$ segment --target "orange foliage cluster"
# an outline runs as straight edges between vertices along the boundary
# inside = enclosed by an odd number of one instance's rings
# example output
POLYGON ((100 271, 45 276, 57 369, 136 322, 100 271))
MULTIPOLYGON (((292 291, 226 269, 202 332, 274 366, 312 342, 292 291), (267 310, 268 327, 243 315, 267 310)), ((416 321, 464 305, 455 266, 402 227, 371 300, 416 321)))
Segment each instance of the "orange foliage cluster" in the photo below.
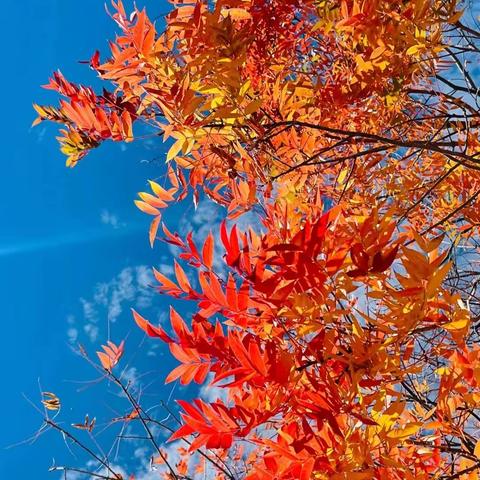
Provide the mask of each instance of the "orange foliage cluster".
MULTIPOLYGON (((116 89, 98 96, 90 88, 74 86, 57 73, 50 85, 66 98, 58 108, 36 106, 40 118, 65 124, 60 141, 72 167, 88 151, 106 139, 131 141, 133 122, 146 122, 172 141, 167 156, 169 188, 150 181, 151 193, 142 192, 136 206, 153 217, 150 233, 152 247, 161 225, 166 241, 179 248, 179 261, 174 262, 175 279, 154 271, 160 293, 196 302, 197 309, 188 323, 171 308, 172 335, 134 312, 136 323, 149 335, 166 343, 179 363, 166 380, 203 384, 209 374, 227 393, 227 400, 181 402, 183 425, 170 437, 191 442, 177 468, 186 476, 189 455, 198 448, 216 449, 223 460, 237 445, 250 445, 235 461, 243 466, 238 477, 255 480, 477 478, 480 455, 474 437, 480 404, 480 355, 471 342, 473 316, 459 293, 445 283, 451 268, 448 256, 451 239, 466 241, 478 234, 480 179, 475 163, 479 143, 477 129, 465 130, 455 109, 473 109, 460 98, 432 90, 432 78, 441 67, 440 56, 446 49, 444 32, 461 18, 456 0, 421 0, 218 0, 214 2, 176 1, 161 33, 142 10, 128 17, 120 0, 112 5, 121 34, 111 45, 111 57, 102 63, 96 53, 90 66, 116 89), (244 231, 223 221, 218 238, 210 234, 202 245, 196 245, 191 234, 184 239, 161 223, 161 210, 191 193, 196 203, 203 194, 223 206, 230 221, 252 210, 260 221, 244 231), (430 92, 434 100, 421 100, 430 92)), ((124 347, 108 346, 100 356, 105 369, 112 370, 124 347)), ((238 478, 219 470, 217 479, 238 478)))

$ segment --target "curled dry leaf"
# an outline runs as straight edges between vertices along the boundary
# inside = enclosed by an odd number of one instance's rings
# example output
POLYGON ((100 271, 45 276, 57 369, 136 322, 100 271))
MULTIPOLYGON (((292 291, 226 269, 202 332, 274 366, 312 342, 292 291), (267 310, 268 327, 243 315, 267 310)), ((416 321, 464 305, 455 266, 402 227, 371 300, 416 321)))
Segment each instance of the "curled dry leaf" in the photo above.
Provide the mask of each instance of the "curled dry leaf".
POLYGON ((91 419, 91 421, 88 415, 89 414, 87 414, 83 423, 73 423, 72 426, 78 429, 83 430, 90 432, 93 430, 96 422, 96 418, 91 419))
POLYGON ((61 405, 60 399, 53 393, 51 392, 42 392, 42 396, 43 398, 42 403, 46 409, 54 411, 58 411, 60 409, 61 405))

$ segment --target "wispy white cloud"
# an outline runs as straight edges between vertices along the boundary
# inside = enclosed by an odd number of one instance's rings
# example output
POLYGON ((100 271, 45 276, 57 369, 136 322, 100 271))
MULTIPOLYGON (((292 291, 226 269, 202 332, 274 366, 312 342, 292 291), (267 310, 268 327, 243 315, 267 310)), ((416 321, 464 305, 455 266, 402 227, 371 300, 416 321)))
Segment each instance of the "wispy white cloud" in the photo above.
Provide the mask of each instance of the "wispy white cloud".
POLYGON ((152 299, 155 292, 148 286, 153 283, 153 276, 150 269, 143 265, 135 267, 127 267, 120 271, 121 272, 108 282, 98 284, 95 288, 93 299, 93 303, 97 309, 101 307, 106 310, 107 316, 109 322, 115 322, 121 314, 126 306, 147 307, 151 305, 152 299))
MULTIPOLYGON (((193 237, 200 250, 205 240, 211 231, 215 237, 214 256, 214 262, 213 266, 219 275, 225 270, 225 266, 222 260, 223 252, 220 241, 219 233, 221 221, 224 219, 224 213, 221 207, 209 199, 202 199, 199 203, 197 208, 191 216, 182 218, 179 225, 180 234, 185 237, 190 231, 193 232, 193 237)), ((171 248, 173 254, 177 252, 175 247, 171 248)), ((189 280, 195 280, 191 278, 189 280)))
MULTIPOLYGON (((225 209, 207 198, 200 201, 196 210, 188 217, 183 217, 179 224, 179 233, 185 237, 191 230, 193 233, 193 237, 198 247, 202 247, 205 240, 211 231, 214 236, 215 241, 214 256, 214 262, 213 266, 216 271, 220 275, 224 273, 226 268, 223 261, 224 249, 220 239, 220 224, 225 219, 226 213, 225 209)), ((246 231, 250 227, 257 231, 261 231, 261 225, 258 215, 251 211, 249 211, 233 220, 227 220, 227 227, 232 228, 235 224, 240 231, 246 231)), ((170 249, 173 254, 177 254, 177 248, 172 245, 170 249)))
POLYGON ((140 382, 139 375, 138 371, 136 367, 130 367, 122 371, 121 379, 128 385, 129 390, 136 392, 140 386, 140 382))
POLYGON ((171 263, 166 263, 167 261, 171 261, 171 258, 163 257, 162 258, 162 263, 159 264, 158 269, 161 273, 167 276, 171 275, 174 273, 174 269, 171 263))
POLYGON ((90 322, 96 322, 98 318, 96 307, 94 303, 95 302, 90 302, 82 298, 80 299, 83 309, 83 314, 86 320, 90 322))
POLYGON ((126 226, 126 223, 120 221, 118 216, 112 213, 105 209, 101 212, 100 216, 101 222, 106 225, 112 226, 115 229, 126 226))
POLYGON ((99 326, 93 323, 88 323, 84 325, 83 329, 88 338, 91 343, 96 343, 97 340, 99 335, 99 326))
POLYGON ((222 208, 212 201, 207 199, 202 199, 193 214, 188 217, 184 217, 181 219, 179 227, 182 234, 186 234, 190 231, 194 231, 194 236, 199 239, 205 239, 210 231, 217 228, 223 217, 222 208))
POLYGON ((67 318, 67 324, 68 326, 67 331, 67 335, 69 343, 74 344, 76 343, 78 338, 79 332, 77 327, 76 326, 76 320, 74 316, 72 315, 68 315, 67 318))
MULTIPOLYGON (((135 476, 135 480, 157 480, 162 477, 161 474, 169 472, 169 469, 167 465, 163 463, 159 463, 150 465, 150 459, 152 458, 147 455, 143 457, 137 457, 141 466, 138 470, 135 476)), ((175 469, 176 464, 182 459, 178 451, 178 448, 187 445, 180 441, 176 441, 171 443, 165 444, 161 447, 162 451, 166 457, 170 466, 175 469)), ((191 457, 195 458, 198 456, 192 453, 191 457)), ((151 449, 146 451, 150 453, 151 455, 151 449)), ((138 453, 144 453, 144 450, 138 453)))
MULTIPOLYGON (((155 284, 151 268, 143 265, 132 267, 126 267, 107 282, 98 283, 94 288, 92 298, 79 298, 82 309, 82 316, 81 320, 69 315, 67 321, 68 325, 67 334, 70 342, 75 343, 79 335, 80 328, 91 342, 96 342, 104 325, 106 325, 106 337, 112 323, 116 322, 123 312, 128 310, 132 307, 143 310, 151 307, 156 292, 150 285, 155 284), (106 324, 102 322, 106 319, 106 324)), ((159 311, 156 316, 161 316, 159 311)))
POLYGON ((79 333, 77 328, 73 327, 71 327, 67 329, 67 335, 69 343, 74 344, 77 342, 78 336, 79 333))
POLYGON ((211 403, 220 400, 227 404, 228 401, 228 389, 220 387, 216 385, 211 385, 211 381, 213 380, 213 374, 209 374, 205 382, 201 387, 199 393, 200 398, 201 398, 207 402, 211 403))

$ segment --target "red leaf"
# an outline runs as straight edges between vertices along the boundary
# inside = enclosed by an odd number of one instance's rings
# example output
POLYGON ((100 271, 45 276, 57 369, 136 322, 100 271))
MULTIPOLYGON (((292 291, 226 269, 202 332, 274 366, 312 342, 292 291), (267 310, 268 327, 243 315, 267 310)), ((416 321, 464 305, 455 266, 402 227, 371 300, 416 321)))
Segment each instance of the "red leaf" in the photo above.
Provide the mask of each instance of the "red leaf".
POLYGON ((198 385, 203 384, 210 370, 210 365, 206 363, 202 363, 204 364, 199 365, 197 369, 197 371, 195 375, 194 380, 198 385))
POLYGON ((267 374, 267 370, 262 356, 259 348, 256 342, 250 340, 248 351, 250 358, 252 363, 256 369, 261 375, 266 376, 267 374))
POLYGON ((167 242, 180 247, 182 248, 186 247, 184 243, 176 233, 172 234, 165 225, 165 224, 162 223, 162 229, 166 236, 167 236, 166 240, 167 242))
POLYGON ((193 240, 193 233, 191 232, 189 232, 187 236, 187 242, 189 246, 191 253, 191 254, 196 260, 200 261, 200 256, 196 246, 193 240))
POLYGON ((385 253, 381 251, 376 253, 373 258, 371 271, 375 273, 380 273, 388 269, 392 264, 396 257, 400 245, 396 245, 385 253))
POLYGON ((182 425, 176 432, 171 435, 167 441, 168 442, 170 442, 190 435, 194 433, 195 431, 193 428, 188 425, 182 425))
POLYGON ((228 279, 226 289, 226 295, 228 306, 232 311, 236 312, 239 310, 238 306, 237 293, 235 281, 232 275, 229 272, 228 279))
POLYGON ((168 336, 164 330, 160 327, 155 327, 143 317, 139 314, 133 309, 131 309, 136 323, 148 336, 162 339, 165 343, 172 343, 173 339, 168 336))

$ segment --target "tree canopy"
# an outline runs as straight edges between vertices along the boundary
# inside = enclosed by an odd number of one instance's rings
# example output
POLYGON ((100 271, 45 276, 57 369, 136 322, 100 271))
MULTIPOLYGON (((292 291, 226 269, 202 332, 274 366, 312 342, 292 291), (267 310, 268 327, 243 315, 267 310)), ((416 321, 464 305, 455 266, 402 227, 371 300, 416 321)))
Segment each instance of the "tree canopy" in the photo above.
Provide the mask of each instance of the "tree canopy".
MULTIPOLYGON (((123 421, 140 423, 146 433, 154 464, 163 464, 165 479, 201 478, 207 466, 212 478, 260 480, 478 479, 480 475, 480 392, 479 299, 480 154, 478 88, 474 68, 480 52, 480 32, 472 16, 472 7, 455 0, 175 0, 160 29, 142 9, 128 14, 119 0, 110 13, 120 32, 106 57, 95 52, 89 65, 106 84, 102 92, 73 83, 57 71, 47 86, 62 97, 58 106, 35 106, 39 121, 48 120, 62 124, 58 140, 71 168, 105 141, 132 142, 136 123, 169 141, 164 185, 150 181, 150 191, 138 193, 137 207, 152 217, 149 238, 152 246, 160 238, 178 248, 171 277, 154 270, 159 293, 194 302, 195 314, 185 319, 171 307, 169 327, 153 324, 134 310, 134 320, 152 340, 165 343, 179 363, 165 382, 213 384, 224 389, 225 396, 213 402, 179 400, 181 418, 169 440, 182 440, 180 461, 170 462, 152 426, 164 426, 142 406, 114 372, 125 346, 108 343, 98 355, 105 377, 120 385, 134 410, 123 421), (224 207, 225 221, 200 244, 167 229, 161 213, 176 201, 198 201, 205 196, 224 207)), ((103 478, 120 478, 105 459, 97 458, 103 478)), ((43 405, 58 411, 58 398, 47 396, 43 405)), ((47 415, 46 425, 63 430, 47 415)))

